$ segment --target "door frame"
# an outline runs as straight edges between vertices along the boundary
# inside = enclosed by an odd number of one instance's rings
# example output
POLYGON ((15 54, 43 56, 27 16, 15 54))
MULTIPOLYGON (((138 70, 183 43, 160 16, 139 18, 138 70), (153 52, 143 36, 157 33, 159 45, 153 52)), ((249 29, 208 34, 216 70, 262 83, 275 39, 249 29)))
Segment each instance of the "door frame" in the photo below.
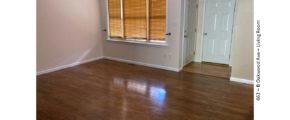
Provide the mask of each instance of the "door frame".
MULTIPOLYGON (((196 47, 195 54, 196 52, 194 59, 195 62, 202 62, 203 49, 204 33, 204 29, 205 11, 205 1, 207 0, 198 0, 198 6, 199 4, 198 11, 198 17, 197 32, 196 47)), ((237 27, 236 22, 238 14, 237 13, 239 0, 235 0, 234 18, 233 19, 233 26, 231 40, 230 56, 229 61, 229 66, 232 66, 232 55, 231 55, 233 51, 232 50, 232 46, 236 36, 236 31, 237 27)))
MULTIPOLYGON (((186 58, 185 53, 186 55, 186 51, 187 47, 186 49, 184 34, 185 36, 184 32, 186 27, 185 28, 186 22, 185 24, 186 19, 185 21, 186 18, 185 13, 186 15, 186 10, 188 10, 187 5, 187 1, 191 1, 189 0, 183 0, 183 8, 182 15, 183 13, 183 18, 182 23, 183 21, 182 28, 183 26, 181 35, 182 37, 182 47, 181 52, 182 50, 181 55, 182 53, 181 58, 182 58, 181 61, 181 66, 180 70, 181 69, 186 65, 185 60, 186 58)), ((196 28, 198 32, 198 24, 199 12, 199 8, 197 8, 196 15, 196 28)), ((194 44, 195 52, 196 50, 196 45, 197 37, 198 33, 196 32, 194 44)), ((201 0, 196 0, 196 1, 195 5, 199 5, 199 1, 201 0)), ((191 61, 195 61, 195 58, 192 58, 193 60, 191 61)), ((193 56, 195 57, 195 55, 193 56)))

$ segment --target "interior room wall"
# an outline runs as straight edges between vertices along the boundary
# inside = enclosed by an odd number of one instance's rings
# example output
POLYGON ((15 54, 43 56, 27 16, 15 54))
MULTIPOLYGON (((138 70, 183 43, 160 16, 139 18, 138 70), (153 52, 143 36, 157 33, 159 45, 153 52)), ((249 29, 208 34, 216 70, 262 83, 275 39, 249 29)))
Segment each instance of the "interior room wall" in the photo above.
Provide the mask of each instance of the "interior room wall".
POLYGON ((37 0, 37 73, 39 74, 43 73, 59 68, 68 66, 74 64, 78 64, 83 62, 92 60, 102 56, 102 43, 101 25, 99 17, 100 15, 99 10, 99 4, 98 0, 37 0))
POLYGON ((239 78, 249 80, 253 80, 254 75, 254 61, 253 63, 254 55, 254 46, 253 48, 254 42, 254 12, 254 4, 253 0, 237 0, 236 17, 235 26, 233 36, 234 34, 234 39, 232 45, 232 49, 231 60, 232 70, 231 77, 234 78, 239 78))
MULTIPOLYGON (((168 19, 167 23, 168 31, 172 33, 172 35, 168 37, 168 46, 161 46, 127 43, 106 41, 106 32, 102 31, 102 29, 106 29, 107 21, 107 9, 105 0, 95 1, 97 0, 73 0, 37 0, 37 72, 42 73, 54 69, 68 66, 100 58, 103 56, 142 63, 149 65, 159 66, 173 70, 178 70, 182 65, 182 44, 181 40, 183 35, 183 4, 184 0, 168 0, 168 19)), ((232 68, 232 77, 253 80, 253 1, 249 0, 237 0, 236 16, 235 20, 234 37, 232 48, 231 62, 232 68)), ((199 0, 199 12, 197 38, 197 45, 201 38, 202 28, 202 24, 199 23, 202 19, 202 12, 200 11, 203 7, 204 0, 199 0)), ((198 54, 198 45, 195 52, 198 54)))
MULTIPOLYGON (((132 43, 126 43, 111 41, 105 41, 106 37, 104 37, 104 56, 118 59, 131 61, 135 62, 142 63, 149 65, 158 66, 168 69, 173 70, 178 70, 181 64, 180 61, 181 55, 181 41, 182 21, 182 4, 183 0, 169 0, 167 1, 168 7, 168 16, 167 31, 172 33, 172 35, 168 37, 167 38, 168 42, 168 46, 164 46, 148 45, 132 43)), ((104 29, 108 28, 107 27, 107 7, 106 3, 108 3, 104 0, 101 0, 102 12, 102 24, 104 29)), ((104 33, 103 32, 104 36, 106 35, 105 31, 104 33)))

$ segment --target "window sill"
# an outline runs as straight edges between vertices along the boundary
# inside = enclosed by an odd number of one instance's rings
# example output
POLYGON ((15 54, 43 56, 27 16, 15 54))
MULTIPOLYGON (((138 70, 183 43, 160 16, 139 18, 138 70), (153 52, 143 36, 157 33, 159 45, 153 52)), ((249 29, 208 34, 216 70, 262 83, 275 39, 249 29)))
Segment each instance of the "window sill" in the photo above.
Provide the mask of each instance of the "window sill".
POLYGON ((136 40, 126 40, 112 39, 107 39, 107 41, 119 42, 126 43, 142 44, 146 45, 150 45, 163 46, 168 46, 167 42, 166 41, 164 42, 151 42, 136 40))

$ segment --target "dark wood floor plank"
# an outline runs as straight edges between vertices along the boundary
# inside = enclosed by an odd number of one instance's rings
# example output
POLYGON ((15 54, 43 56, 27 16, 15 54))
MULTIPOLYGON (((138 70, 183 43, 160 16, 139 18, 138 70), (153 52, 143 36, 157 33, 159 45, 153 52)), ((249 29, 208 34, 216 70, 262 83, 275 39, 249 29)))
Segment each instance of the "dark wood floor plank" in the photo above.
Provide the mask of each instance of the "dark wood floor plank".
POLYGON ((193 74, 188 72, 174 72, 146 67, 107 60, 100 60, 93 62, 39 76, 37 78, 37 119, 40 120, 253 120, 253 86, 231 82, 227 79, 197 74, 193 74))
POLYGON ((203 62, 194 62, 190 63, 183 68, 183 71, 199 74, 207 75, 212 76, 224 78, 230 78, 231 68, 230 66, 222 64, 211 63, 203 62))

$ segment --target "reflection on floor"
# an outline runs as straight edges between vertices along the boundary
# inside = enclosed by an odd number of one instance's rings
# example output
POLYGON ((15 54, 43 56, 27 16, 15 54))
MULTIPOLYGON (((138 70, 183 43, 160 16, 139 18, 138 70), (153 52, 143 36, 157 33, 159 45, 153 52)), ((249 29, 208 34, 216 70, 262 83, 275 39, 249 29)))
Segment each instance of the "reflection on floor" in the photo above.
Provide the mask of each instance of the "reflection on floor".
POLYGON ((250 85, 231 82, 227 79, 198 74, 194 74, 187 72, 175 72, 141 66, 106 60, 99 60, 63 70, 37 76, 37 119, 40 120, 253 120, 253 86, 250 85))
POLYGON ((227 78, 227 79, 230 78, 231 68, 229 66, 225 65, 211 63, 207 63, 203 62, 202 63, 198 62, 193 62, 187 65, 183 68, 183 71, 194 73, 205 75, 208 75, 216 77, 227 78))

